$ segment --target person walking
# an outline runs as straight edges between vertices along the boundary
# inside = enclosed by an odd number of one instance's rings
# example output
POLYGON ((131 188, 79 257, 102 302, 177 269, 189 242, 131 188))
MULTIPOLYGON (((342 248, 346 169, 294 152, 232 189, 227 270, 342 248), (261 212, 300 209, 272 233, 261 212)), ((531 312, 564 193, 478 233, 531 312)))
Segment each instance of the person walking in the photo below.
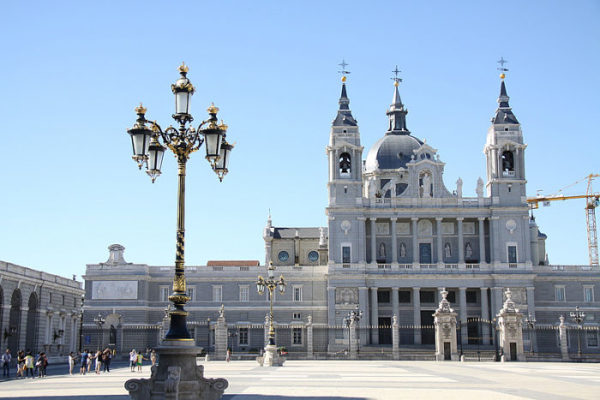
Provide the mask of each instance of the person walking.
POLYGON ((226 362, 230 362, 231 356, 231 349, 228 348, 227 350, 226 357, 226 362))
POLYGON ((102 364, 102 351, 99 349, 98 349, 94 357, 95 361, 95 370, 96 374, 100 374, 100 372, 102 364))
POLYGON ((47 356, 45 353, 46 352, 41 352, 40 356, 41 360, 41 375, 42 377, 46 377, 46 373, 48 364, 49 364, 47 356))
POLYGON ((10 377, 10 365, 12 358, 11 354, 10 349, 7 348, 1 359, 2 360, 3 368, 3 376, 10 377))
POLYGON ((112 353, 109 348, 106 348, 102 353, 101 357, 102 357, 103 372, 110 372, 110 362, 112 357, 112 353))
POLYGON ((26 356, 25 357, 25 375, 27 378, 28 374, 32 378, 34 378, 34 358, 30 351, 28 351, 26 356))
POLYGON ((69 375, 72 375, 72 373, 75 363, 75 354, 72 352, 70 352, 68 356, 69 370, 69 375))
POLYGON ((137 363, 137 370, 138 372, 142 372, 142 366, 143 360, 147 360, 147 358, 143 356, 143 354, 142 353, 138 353, 137 356, 136 365, 137 363))
POLYGON ((24 376, 25 358, 25 354, 23 350, 19 350, 17 354, 17 371, 16 376, 19 377, 23 378, 24 376))
POLYGON ((129 357, 130 362, 131 372, 135 372, 135 368, 137 361, 137 354, 135 349, 131 349, 133 350, 129 353, 130 359, 129 357))
POLYGON ((88 350, 86 349, 81 353, 80 368, 80 374, 85 375, 87 367, 87 363, 89 355, 88 354, 88 350))

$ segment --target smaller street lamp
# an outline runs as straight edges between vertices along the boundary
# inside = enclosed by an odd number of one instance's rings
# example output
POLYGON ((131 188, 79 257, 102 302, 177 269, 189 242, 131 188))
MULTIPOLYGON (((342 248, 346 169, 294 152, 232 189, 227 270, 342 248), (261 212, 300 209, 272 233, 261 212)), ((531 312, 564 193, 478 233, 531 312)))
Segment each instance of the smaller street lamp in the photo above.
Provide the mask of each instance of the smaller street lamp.
POLYGON ((582 356, 581 343, 581 331, 584 320, 586 315, 585 312, 581 311, 577 305, 574 312, 570 312, 570 316, 577 325, 578 327, 578 356, 580 357, 582 356))
POLYGON ((103 326, 106 322, 105 317, 104 319, 100 313, 99 313, 97 317, 95 317, 93 321, 97 325, 99 330, 98 337, 98 348, 102 348, 101 337, 102 339, 102 328, 103 326))
POLYGON ((529 329, 530 350, 531 355, 535 354, 534 353, 533 339, 535 335, 535 330, 534 330, 536 322, 535 316, 533 314, 529 313, 524 322, 526 323, 529 329))
POLYGON ((275 344, 275 336, 273 322, 273 295, 276 288, 278 287, 281 294, 284 294, 286 285, 283 275, 280 275, 279 280, 275 280, 274 276, 275 268, 271 261, 267 270, 267 279, 265 279, 260 275, 256 283, 258 293, 262 295, 267 288, 269 293, 270 308, 269 345, 274 346, 275 344))
POLYGON ((363 314, 361 309, 360 311, 358 307, 354 310, 350 311, 344 319, 343 321, 348 329, 348 353, 350 353, 351 347, 351 326, 357 324, 361 319, 363 314))

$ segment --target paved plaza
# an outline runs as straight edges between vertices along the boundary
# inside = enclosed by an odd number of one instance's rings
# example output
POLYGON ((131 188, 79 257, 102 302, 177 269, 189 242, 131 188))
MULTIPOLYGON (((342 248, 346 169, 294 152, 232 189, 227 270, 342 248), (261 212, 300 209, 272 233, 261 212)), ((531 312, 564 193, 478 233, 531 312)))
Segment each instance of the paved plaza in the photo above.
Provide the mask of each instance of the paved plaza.
MULTIPOLYGON (((223 398, 229 400, 302 400, 314 399, 333 400, 442 399, 446 400, 459 399, 509 400, 526 399, 600 399, 600 364, 551 363, 433 362, 407 361, 287 361, 284 367, 261 368, 254 361, 236 361, 229 363, 216 361, 205 363, 205 377, 224 377, 230 382, 223 398)), ((86 399, 128 399, 127 394, 123 386, 124 382, 132 377, 148 377, 151 371, 147 365, 142 373, 132 373, 127 366, 117 366, 110 374, 66 375, 58 375, 58 369, 62 366, 54 366, 55 374, 42 379, 16 379, 0 382, 0 398, 81 400, 86 399)))

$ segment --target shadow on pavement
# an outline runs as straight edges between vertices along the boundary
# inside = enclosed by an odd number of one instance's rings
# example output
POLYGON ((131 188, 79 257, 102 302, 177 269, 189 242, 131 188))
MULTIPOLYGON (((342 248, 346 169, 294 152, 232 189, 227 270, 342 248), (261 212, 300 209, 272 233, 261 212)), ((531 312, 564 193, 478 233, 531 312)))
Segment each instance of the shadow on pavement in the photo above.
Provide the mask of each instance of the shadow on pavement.
POLYGON ((222 400, 259 400, 263 399, 270 400, 369 400, 368 398, 362 397, 351 397, 329 396, 290 396, 270 395, 248 394, 238 394, 240 395, 232 394, 224 394, 222 400))

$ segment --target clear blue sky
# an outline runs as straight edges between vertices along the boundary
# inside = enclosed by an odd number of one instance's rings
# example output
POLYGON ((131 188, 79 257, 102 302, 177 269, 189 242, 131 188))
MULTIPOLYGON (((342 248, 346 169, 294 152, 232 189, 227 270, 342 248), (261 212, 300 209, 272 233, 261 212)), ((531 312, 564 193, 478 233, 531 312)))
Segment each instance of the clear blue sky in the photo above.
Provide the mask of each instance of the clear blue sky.
MULTIPOLYGON (((229 174, 221 184, 199 152, 188 162, 186 264, 201 265, 212 259, 264 259, 264 247, 261 235, 270 207, 275 226, 325 226, 327 164, 325 152, 331 122, 336 113, 340 87, 337 64, 344 58, 350 65, 348 91, 354 116, 358 119, 365 153, 386 129, 385 111, 392 99, 391 72, 397 64, 402 71, 401 96, 409 110, 408 125, 413 134, 435 147, 446 164, 445 184, 452 191, 459 176, 463 179, 465 196, 473 196, 478 176, 485 177, 485 161, 482 151, 499 90, 496 60, 502 56, 510 62, 506 81, 514 112, 522 124, 526 144, 526 170, 529 196, 542 188, 547 195, 593 172, 600 173, 599 138, 600 3, 596 1, 391 2, 375 1, 170 2, 162 1, 119 2, 4 1, 0 15, 0 108, 2 141, 0 259, 62 275, 84 274, 86 264, 106 261, 108 244, 119 243, 126 247, 126 261, 168 266, 174 261, 176 166, 172 156, 165 156, 163 174, 153 186, 131 159, 130 139, 125 130, 135 122, 134 107, 142 100, 150 118, 168 126, 174 103, 170 88, 182 60, 190 66, 189 77, 198 90, 191 101, 195 120, 202 120, 211 101, 221 108, 220 116, 229 124, 228 138, 235 143, 229 174)), ((587 264, 588 258, 583 200, 552 205, 535 213, 540 227, 547 234, 550 262, 558 264, 587 264)), ((582 183, 567 193, 577 194, 586 191, 582 183)))

